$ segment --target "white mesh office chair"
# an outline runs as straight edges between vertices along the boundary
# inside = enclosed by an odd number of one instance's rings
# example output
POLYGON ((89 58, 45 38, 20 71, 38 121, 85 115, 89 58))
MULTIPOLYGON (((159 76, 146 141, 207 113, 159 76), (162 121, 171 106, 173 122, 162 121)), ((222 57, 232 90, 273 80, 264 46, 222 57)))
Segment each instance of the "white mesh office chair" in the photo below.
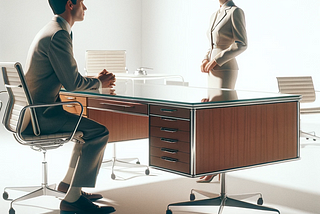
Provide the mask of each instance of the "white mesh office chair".
MULTIPOLYGON (((112 73, 127 73, 126 62, 126 50, 87 50, 85 55, 86 69, 85 67, 87 76, 96 76, 104 69, 112 73)), ((102 167, 111 167, 112 172, 110 177, 115 180, 116 176, 113 170, 117 167, 121 167, 125 168, 130 167, 141 167, 145 168, 145 174, 149 176, 150 171, 148 166, 144 165, 140 165, 139 158, 126 158, 118 159, 116 156, 116 143, 113 143, 113 157, 108 160, 104 160, 102 163, 102 167)))
MULTIPOLYGON (((316 100, 316 90, 315 92, 313 81, 311 76, 298 76, 294 77, 277 77, 279 92, 285 94, 297 94, 302 96, 301 101, 300 101, 302 104, 307 103, 314 103, 316 100)), ((320 106, 316 107, 302 107, 301 105, 300 110, 300 114, 311 114, 320 113, 320 106)), ((315 132, 305 132, 301 130, 300 131, 300 137, 304 137, 307 139, 312 139, 315 141, 320 139, 320 137, 316 136, 315 132)))
POLYGON ((72 133, 57 133, 49 135, 41 135, 41 128, 38 123, 35 109, 37 108, 70 104, 79 104, 83 108, 79 102, 74 101, 72 102, 56 103, 49 105, 34 105, 24 78, 22 67, 19 63, 0 63, 0 67, 2 72, 4 82, 9 98, 3 119, 3 123, 6 129, 13 134, 14 137, 17 142, 23 145, 31 147, 32 149, 43 153, 44 157, 42 164, 43 176, 43 181, 40 186, 20 187, 8 187, 4 188, 3 199, 11 201, 10 206, 9 214, 14 214, 13 203, 16 202, 44 195, 59 197, 64 197, 65 194, 55 190, 55 185, 48 185, 47 178, 47 169, 46 154, 47 150, 55 149, 72 140, 78 143, 85 143, 82 139, 82 132, 76 132, 77 128, 82 116, 82 110, 79 119, 72 133), (8 190, 11 190, 28 192, 27 194, 15 199, 9 199, 8 190), (26 135, 22 133, 31 120, 34 133, 33 135, 26 135))
POLYGON ((86 66, 85 71, 88 77, 89 76, 96 76, 104 69, 105 69, 112 73, 125 73, 127 72, 126 63, 126 51, 122 50, 87 50, 85 56, 85 60, 86 66))

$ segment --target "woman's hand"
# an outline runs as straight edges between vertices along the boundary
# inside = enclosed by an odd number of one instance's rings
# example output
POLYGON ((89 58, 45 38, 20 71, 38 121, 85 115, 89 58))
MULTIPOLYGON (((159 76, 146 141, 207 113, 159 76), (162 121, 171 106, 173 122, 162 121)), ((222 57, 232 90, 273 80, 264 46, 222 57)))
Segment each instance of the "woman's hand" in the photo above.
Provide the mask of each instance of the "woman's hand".
POLYGON ((206 64, 204 69, 205 73, 208 73, 212 70, 217 66, 218 66, 217 62, 214 60, 212 61, 211 61, 206 64))
POLYGON ((205 73, 209 73, 205 71, 205 68, 207 64, 209 61, 205 59, 205 60, 202 61, 201 68, 201 72, 205 73))

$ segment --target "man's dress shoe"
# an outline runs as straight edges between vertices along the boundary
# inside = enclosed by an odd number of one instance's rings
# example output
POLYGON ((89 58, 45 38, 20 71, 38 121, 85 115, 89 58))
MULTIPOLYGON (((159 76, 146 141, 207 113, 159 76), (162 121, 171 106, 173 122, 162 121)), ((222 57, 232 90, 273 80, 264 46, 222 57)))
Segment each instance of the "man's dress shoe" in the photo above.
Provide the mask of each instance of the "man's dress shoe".
MULTIPOLYGON (((100 194, 95 194, 89 193, 82 191, 82 196, 86 197, 87 198, 92 201, 94 201, 102 198, 104 197, 100 194)), ((60 182, 59 186, 58 186, 57 190, 64 193, 67 193, 68 189, 69 189, 70 185, 63 182, 60 182)))
POLYGON ((86 214, 107 214, 115 212, 115 211, 114 207, 110 206, 99 206, 95 204, 87 198, 83 196, 79 196, 81 197, 75 202, 71 203, 64 200, 61 201, 60 206, 60 213, 67 213, 86 214))

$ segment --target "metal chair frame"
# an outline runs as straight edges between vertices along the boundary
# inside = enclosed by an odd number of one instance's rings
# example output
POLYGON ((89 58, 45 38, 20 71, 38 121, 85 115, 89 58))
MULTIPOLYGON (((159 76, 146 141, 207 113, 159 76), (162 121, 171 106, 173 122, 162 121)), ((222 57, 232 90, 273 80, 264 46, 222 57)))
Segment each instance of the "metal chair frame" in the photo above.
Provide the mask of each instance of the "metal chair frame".
MULTIPOLYGON (((277 78, 279 93, 290 94, 298 94, 302 96, 300 103, 312 103, 316 101, 316 92, 320 92, 315 90, 312 78, 311 76, 296 76, 294 77, 277 77, 277 78)), ((307 140, 312 139, 313 141, 320 140, 320 137, 316 135, 315 131, 307 132, 300 130, 300 137, 305 137, 307 140)), ((300 114, 311 114, 320 113, 320 106, 316 107, 304 108, 300 108, 300 114)))
POLYGON ((76 131, 81 120, 83 113, 83 105, 77 101, 63 102, 48 104, 34 105, 32 99, 25 81, 21 64, 17 62, 12 62, 10 63, 0 63, 0 65, 2 72, 5 86, 9 95, 9 99, 6 108, 4 117, 2 122, 7 130, 12 133, 16 141, 22 145, 28 146, 35 150, 43 153, 42 170, 42 182, 40 186, 18 187, 7 187, 4 189, 3 198, 6 200, 11 201, 10 206, 9 214, 14 214, 13 203, 45 195, 47 196, 64 197, 65 193, 55 190, 56 184, 50 185, 48 183, 48 173, 46 155, 47 150, 55 149, 70 141, 74 141, 77 143, 84 143, 82 136, 82 132, 76 131), (41 135, 41 128, 37 120, 36 112, 35 109, 40 108, 65 105, 74 104, 80 105, 81 109, 79 119, 75 125, 74 131, 69 133, 60 133, 45 135, 41 135), (27 110, 29 110, 31 117, 30 119, 33 127, 34 135, 25 135, 22 128, 27 110), (10 199, 9 197, 8 190, 23 191, 28 193, 15 199, 10 199), (15 106, 15 101, 20 102, 19 106, 26 104, 20 111, 14 108, 15 106), (15 89, 20 90, 19 94, 20 98, 15 100, 15 89), (17 122, 14 120, 10 121, 14 111, 18 118, 17 122), (10 70, 9 74, 6 70, 10 70), (25 99, 25 102, 21 101, 25 99))

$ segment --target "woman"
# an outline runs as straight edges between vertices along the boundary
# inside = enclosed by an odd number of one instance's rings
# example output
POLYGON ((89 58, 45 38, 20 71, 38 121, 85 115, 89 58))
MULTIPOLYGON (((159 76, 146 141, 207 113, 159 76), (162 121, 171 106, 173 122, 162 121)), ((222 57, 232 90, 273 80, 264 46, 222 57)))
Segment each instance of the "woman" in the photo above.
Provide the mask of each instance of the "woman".
MULTIPOLYGON (((208 88, 223 88, 234 89, 238 73, 238 65, 235 57, 247 49, 247 39, 245 17, 243 10, 237 7, 232 0, 219 0, 220 5, 220 9, 215 13, 213 15, 210 22, 210 27, 208 31, 208 36, 210 43, 210 47, 202 62, 201 69, 202 73, 208 73, 208 88)), ((201 177, 198 182, 210 182, 215 175, 201 177)))

